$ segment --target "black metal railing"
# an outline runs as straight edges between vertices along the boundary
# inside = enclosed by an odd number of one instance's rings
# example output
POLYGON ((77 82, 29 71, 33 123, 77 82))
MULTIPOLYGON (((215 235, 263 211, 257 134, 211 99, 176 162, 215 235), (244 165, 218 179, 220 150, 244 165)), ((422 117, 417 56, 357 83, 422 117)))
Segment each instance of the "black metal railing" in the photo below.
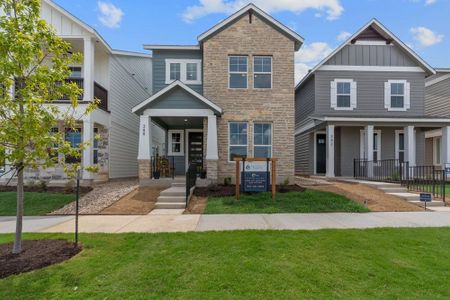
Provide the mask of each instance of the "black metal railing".
POLYGON ((105 111, 108 111, 108 90, 96 82, 94 80, 94 98, 96 98, 100 100, 98 107, 99 108, 105 111))
MULTIPOLYGON (((68 83, 75 83, 77 86, 79 88, 83 90, 84 90, 84 79, 82 78, 67 78, 65 81, 68 83)), ((84 92, 83 92, 78 96, 78 100, 83 100, 83 96, 84 92)), ((68 96, 66 95, 65 95, 60 99, 63 100, 68 100, 68 96)))
POLYGON ((446 184, 447 180, 446 175, 446 170, 439 167, 433 166, 410 166, 406 162, 406 170, 408 170, 403 177, 402 184, 404 186, 410 191, 414 191, 418 192, 429 193, 434 196, 432 197, 441 198, 445 204, 446 190, 446 184))
POLYGON ((405 172, 405 163, 397 159, 392 159, 373 161, 369 161, 365 159, 354 159, 354 176, 356 179, 376 181, 382 181, 387 182, 400 183, 405 172))
POLYGON ((196 164, 190 164, 186 173, 186 206, 187 208, 189 203, 191 190, 196 185, 197 173, 197 168, 196 164))
POLYGON ((154 172, 159 172, 159 176, 157 177, 170 178, 175 179, 175 173, 176 169, 175 164, 175 157, 173 156, 161 156, 157 155, 151 157, 151 167, 152 171, 151 178, 154 178, 154 172))

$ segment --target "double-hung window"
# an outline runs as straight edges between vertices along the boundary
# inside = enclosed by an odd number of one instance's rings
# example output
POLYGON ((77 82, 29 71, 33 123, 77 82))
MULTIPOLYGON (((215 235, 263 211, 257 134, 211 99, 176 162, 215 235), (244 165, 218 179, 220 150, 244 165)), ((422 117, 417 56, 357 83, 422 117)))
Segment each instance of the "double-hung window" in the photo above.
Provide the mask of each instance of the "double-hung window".
POLYGON ((94 130, 93 148, 93 162, 94 164, 98 164, 98 158, 99 146, 99 142, 97 136, 98 138, 98 132, 99 132, 97 127, 95 127, 94 130))
POLYGON ((82 72, 82 67, 80 66, 70 66, 69 69, 71 72, 70 78, 81 78, 83 77, 82 72))
POLYGON ((183 156, 184 154, 184 131, 182 130, 169 130, 168 135, 168 146, 169 148, 168 155, 173 156, 183 156))
POLYGON ((229 89, 247 89, 248 79, 248 56, 229 56, 229 89))
MULTIPOLYGON (((82 136, 81 129, 72 129, 68 128, 65 132, 65 141, 69 142, 72 148, 78 148, 82 142, 82 136)), ((65 159, 66 163, 77 163, 81 162, 81 152, 80 155, 76 157, 72 156, 66 156, 65 159)))
POLYGON ((335 110, 352 110, 356 108, 357 102, 357 98, 356 100, 357 95, 356 90, 357 90, 357 86, 356 82, 351 79, 336 79, 331 82, 331 89, 330 93, 331 99, 331 107, 335 110))
POLYGON ((272 89, 272 56, 254 56, 253 62, 253 66, 254 88, 256 89, 272 89))
POLYGON ((176 80, 180 80, 181 78, 181 64, 179 63, 174 63, 176 62, 168 64, 170 65, 170 80, 172 81, 176 80))
POLYGON ((233 161, 234 157, 246 157, 247 155, 248 140, 247 138, 248 128, 248 124, 244 122, 230 122, 229 125, 229 161, 233 161))
POLYGON ((404 162, 405 152, 404 134, 403 130, 396 130, 395 133, 395 148, 396 150, 395 155, 395 159, 399 161, 400 163, 404 162))
POLYGON ((201 84, 201 59, 165 59, 166 67, 166 74, 165 83, 169 84, 176 80, 178 80, 186 84, 190 84, 195 85, 201 84))
POLYGON ((407 111, 410 107, 410 83, 405 80, 390 80, 385 83, 385 107, 390 111, 407 111))
POLYGON ((198 64, 196 63, 187 63, 186 66, 186 81, 196 81, 198 80, 197 75, 198 77, 198 64))
POLYGON ((254 157, 261 158, 272 158, 272 123, 254 123, 254 157))

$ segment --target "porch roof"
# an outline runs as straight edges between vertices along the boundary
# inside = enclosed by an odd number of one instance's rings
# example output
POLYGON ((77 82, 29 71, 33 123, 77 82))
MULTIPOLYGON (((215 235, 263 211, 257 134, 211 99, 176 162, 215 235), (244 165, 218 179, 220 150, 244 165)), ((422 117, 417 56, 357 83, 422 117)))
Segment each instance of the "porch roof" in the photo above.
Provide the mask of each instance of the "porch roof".
POLYGON ((186 107, 186 105, 192 106, 193 103, 187 103, 190 102, 195 102, 195 108, 206 108, 211 110, 217 115, 222 115, 223 109, 208 99, 180 81, 177 80, 172 83, 153 95, 149 98, 132 108, 132 112, 139 115, 143 113, 146 109, 150 108, 154 108, 158 104, 165 101, 171 101, 170 105, 165 105, 175 110, 178 109, 187 109, 192 107, 186 107), (186 101, 181 101, 170 96, 177 92, 183 94, 181 95, 187 96, 186 101))

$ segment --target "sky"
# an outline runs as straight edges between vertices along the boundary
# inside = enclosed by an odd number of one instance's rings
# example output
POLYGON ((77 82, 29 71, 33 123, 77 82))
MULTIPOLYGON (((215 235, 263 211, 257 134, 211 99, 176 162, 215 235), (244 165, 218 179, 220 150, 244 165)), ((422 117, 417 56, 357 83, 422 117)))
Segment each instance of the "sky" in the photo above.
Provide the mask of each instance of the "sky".
MULTIPOLYGON (((450 67, 450 0, 254 0, 252 2, 292 29, 305 38, 305 43, 296 54, 296 81, 300 80, 302 76, 330 53, 334 49, 373 18, 378 19, 433 67, 450 67)), ((183 44, 192 45, 197 43, 197 36, 251 1, 241 0, 69 0, 53 0, 71 13, 97 30, 114 49, 144 52, 143 44, 183 44)))

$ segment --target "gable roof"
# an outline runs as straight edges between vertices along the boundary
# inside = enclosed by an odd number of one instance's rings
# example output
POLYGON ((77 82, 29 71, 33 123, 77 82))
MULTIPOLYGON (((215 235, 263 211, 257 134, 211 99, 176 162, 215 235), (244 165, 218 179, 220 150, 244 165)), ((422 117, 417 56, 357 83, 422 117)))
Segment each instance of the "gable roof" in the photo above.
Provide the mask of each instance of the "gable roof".
POLYGON ((159 98, 173 89, 177 87, 181 88, 202 102, 207 105, 210 109, 219 114, 222 114, 223 110, 217 105, 192 89, 180 81, 176 80, 169 85, 159 91, 146 100, 145 100, 139 104, 132 108, 132 112, 138 114, 147 106, 159 98))
POLYGON ((335 55, 347 45, 351 43, 361 34, 366 34, 368 28, 375 29, 383 38, 404 50, 410 57, 420 65, 422 69, 423 69, 430 75, 436 74, 436 71, 416 53, 409 47, 404 43, 390 31, 381 23, 377 19, 373 19, 365 25, 332 52, 311 70, 308 73, 296 86, 296 90, 313 75, 313 73, 326 63, 327 61, 335 55))
POLYGON ((295 49, 298 50, 304 42, 304 38, 262 10, 252 3, 249 4, 214 26, 205 32, 198 36, 198 40, 200 43, 227 25, 231 23, 235 20, 239 18, 248 12, 253 12, 257 14, 262 17, 272 25, 280 30, 295 41, 295 49))

